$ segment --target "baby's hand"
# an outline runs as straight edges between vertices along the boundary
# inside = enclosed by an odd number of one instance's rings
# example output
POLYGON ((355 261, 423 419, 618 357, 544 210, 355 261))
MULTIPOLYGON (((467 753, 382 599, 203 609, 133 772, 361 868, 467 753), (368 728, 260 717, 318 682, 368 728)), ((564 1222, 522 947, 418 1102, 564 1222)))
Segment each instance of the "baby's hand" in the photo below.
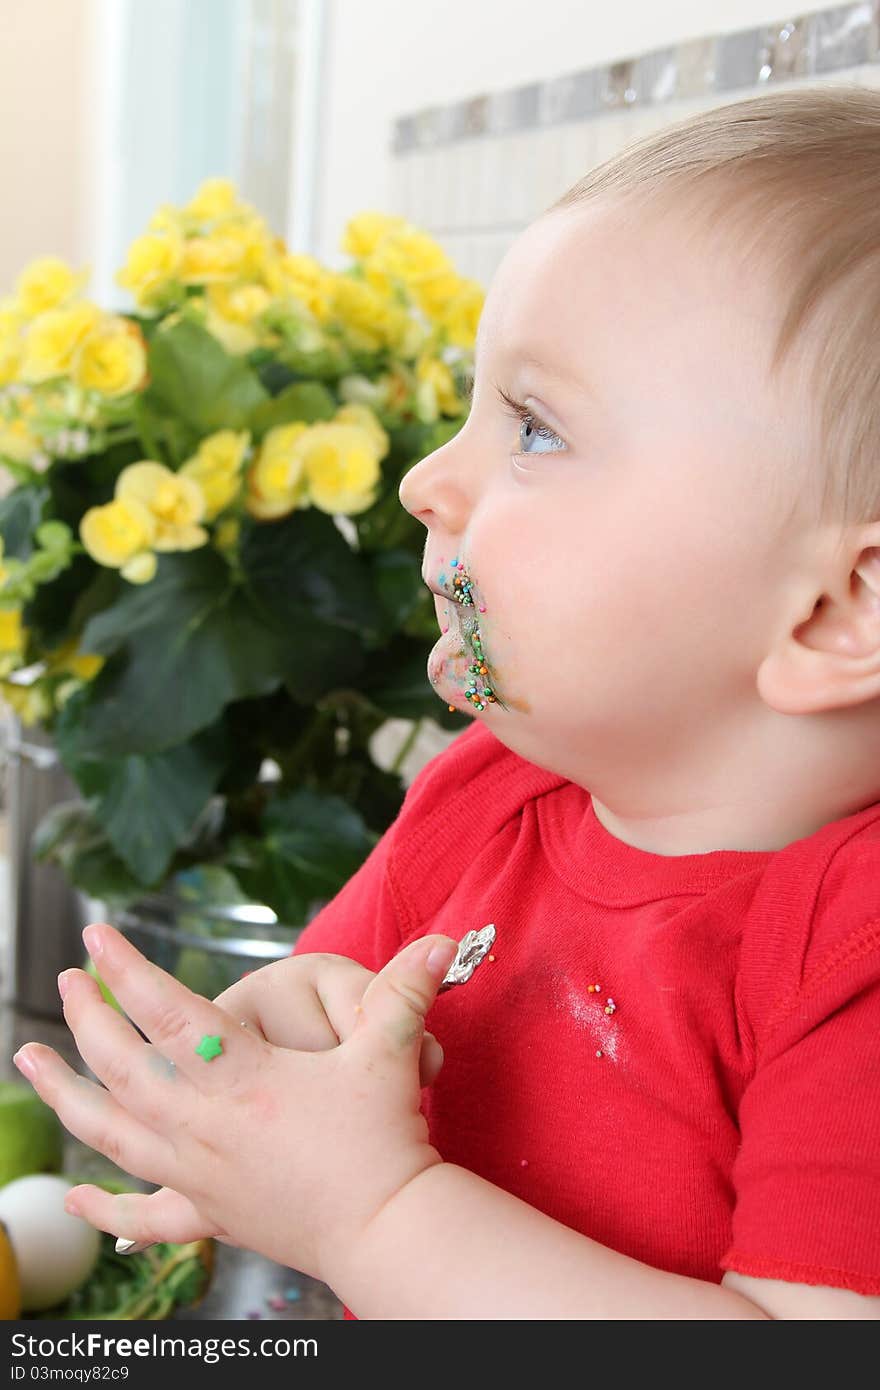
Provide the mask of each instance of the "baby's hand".
POLYGON ((306 1050, 279 1047, 151 964, 113 928, 92 925, 85 933, 89 950, 107 984, 139 1030, 104 1002, 92 978, 75 969, 60 976, 66 1019, 81 1055, 106 1089, 75 1073, 51 1048, 29 1043, 13 1060, 72 1133, 132 1174, 166 1186, 156 1193, 115 1196, 88 1184, 67 1195, 66 1207, 101 1228, 146 1244, 156 1240, 188 1241, 211 1233, 322 1278, 391 1198, 426 1167, 443 1161, 432 1145, 420 1106, 419 1055, 427 1012, 458 944, 443 936, 412 944, 370 981, 347 1038, 334 1047, 306 1050))
MULTIPOLYGON (((216 997, 214 1002, 240 1023, 244 1023, 275 1046, 304 1051, 322 1051, 335 1047, 349 1035, 356 1024, 362 996, 375 974, 353 960, 344 956, 325 953, 313 953, 286 958, 256 970, 216 997)), ((443 1064, 443 1051, 433 1034, 425 1031, 420 1058, 420 1086, 433 1084, 443 1064)))
MULTIPOLYGON (((216 997, 214 1001, 240 1025, 244 1024, 275 1046, 302 1051, 317 1052, 334 1048, 350 1034, 356 1024, 361 998, 375 974, 348 957, 325 953, 312 953, 298 957, 289 957, 256 970, 216 997)), ((161 1188, 149 1197, 151 1225, 158 1233, 155 1240, 175 1241, 211 1237, 223 1240, 223 1232, 208 1225, 186 1198, 168 1188, 161 1188)), ((420 1058, 420 1086, 433 1083, 443 1064, 443 1050, 432 1033, 424 1033, 420 1058)))

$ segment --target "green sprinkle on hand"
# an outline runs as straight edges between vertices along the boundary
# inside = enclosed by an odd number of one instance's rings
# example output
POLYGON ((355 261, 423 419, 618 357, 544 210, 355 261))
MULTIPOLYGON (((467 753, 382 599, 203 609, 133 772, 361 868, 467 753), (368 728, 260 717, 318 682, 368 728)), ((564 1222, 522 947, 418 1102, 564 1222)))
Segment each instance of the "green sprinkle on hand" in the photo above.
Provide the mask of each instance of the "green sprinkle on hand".
POLYGON ((209 1062, 221 1054, 223 1050, 222 1042, 219 1036, 213 1035, 205 1035, 195 1049, 195 1052, 199 1055, 207 1062, 209 1062))

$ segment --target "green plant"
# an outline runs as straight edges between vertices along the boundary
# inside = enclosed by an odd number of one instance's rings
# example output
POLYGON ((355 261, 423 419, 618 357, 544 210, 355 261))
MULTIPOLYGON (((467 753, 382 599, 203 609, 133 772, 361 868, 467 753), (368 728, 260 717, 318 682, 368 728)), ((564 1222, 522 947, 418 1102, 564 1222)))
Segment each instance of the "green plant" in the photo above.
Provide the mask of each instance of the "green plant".
POLYGON ((465 726, 434 694, 426 677, 426 657, 437 632, 433 605, 419 573, 425 530, 399 505, 398 486, 409 466, 450 439, 464 423, 481 289, 458 275, 438 245, 400 218, 365 212, 348 223, 342 245, 352 264, 340 272, 289 251, 225 180, 208 180, 185 208, 162 207, 132 246, 118 281, 135 296, 134 313, 108 313, 81 296, 85 278, 53 258, 32 263, 0 308, 0 463, 9 481, 0 505, 0 692, 24 721, 47 729, 82 796, 51 811, 36 835, 35 852, 60 863, 75 885, 109 904, 126 904, 192 866, 222 866, 254 898, 294 925, 344 885, 397 814, 404 790, 398 767, 379 769, 368 751, 372 735, 387 718, 432 719, 450 731, 465 726))

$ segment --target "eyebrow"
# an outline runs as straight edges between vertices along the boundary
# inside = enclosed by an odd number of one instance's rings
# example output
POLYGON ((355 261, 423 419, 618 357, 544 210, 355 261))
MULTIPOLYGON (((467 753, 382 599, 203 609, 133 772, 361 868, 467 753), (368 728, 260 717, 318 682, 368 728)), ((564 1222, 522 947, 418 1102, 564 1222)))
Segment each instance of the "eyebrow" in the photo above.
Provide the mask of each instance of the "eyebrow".
MULTIPOLYGON (((589 384, 564 367, 546 362, 531 351, 518 351, 514 349, 510 356, 519 363, 537 368, 549 376, 566 383, 575 390, 597 398, 596 393, 589 384)), ((477 355, 475 344, 474 368, 468 388, 466 398, 468 402, 472 404, 476 374, 476 367, 477 355)))

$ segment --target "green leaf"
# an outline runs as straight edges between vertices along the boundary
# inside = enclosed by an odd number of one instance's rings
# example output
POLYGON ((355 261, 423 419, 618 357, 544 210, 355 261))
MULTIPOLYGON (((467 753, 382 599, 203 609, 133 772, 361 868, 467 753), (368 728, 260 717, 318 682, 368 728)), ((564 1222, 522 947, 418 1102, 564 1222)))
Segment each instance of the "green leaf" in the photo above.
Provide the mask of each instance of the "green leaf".
POLYGON ((34 833, 33 850, 37 858, 58 865, 71 883, 83 892, 109 904, 128 904, 143 892, 143 886, 131 873, 114 851, 96 818, 93 803, 72 801, 56 805, 41 819, 34 833))
POLYGON ((131 755, 110 761, 77 757, 77 725, 63 719, 64 710, 56 728, 56 741, 64 763, 85 795, 93 800, 97 817, 115 851, 139 881, 149 887, 162 881, 176 852, 215 789, 225 767, 225 742, 216 730, 208 730, 189 743, 150 755, 131 755))
POLYGON ((370 654, 369 668, 360 681, 360 689, 369 701, 389 717, 412 719, 429 717, 445 728, 464 727, 460 714, 449 715, 448 704, 436 694, 427 676, 427 660, 431 648, 428 644, 416 643, 406 637, 397 637, 385 650, 370 654))
POLYGON ((368 569, 361 557, 353 551, 329 515, 317 509, 298 510, 279 521, 254 524, 241 534, 240 557, 250 591, 288 627, 288 611, 306 609, 313 618, 357 633, 376 624, 378 598, 368 569))
POLYGON ((28 558, 34 549, 34 534, 42 519, 43 509, 49 496, 48 489, 42 486, 23 486, 15 489, 0 501, 0 535, 3 539, 5 558, 14 557, 24 560, 28 558))
POLYGON ((227 862, 244 888, 257 901, 270 904, 283 922, 296 927, 305 923, 310 907, 317 900, 329 900, 338 892, 366 859, 379 837, 367 827, 361 816, 339 797, 323 795, 305 788, 277 797, 264 812, 264 836, 260 839, 239 837, 231 843, 227 862))
POLYGON ((372 575, 383 612, 386 616, 389 636, 398 631, 421 603, 426 590, 422 580, 419 560, 412 552, 399 548, 377 552, 372 558, 372 575))
POLYGON ((289 386, 278 395, 258 406, 251 416, 249 424, 256 440, 261 440, 270 429, 293 422, 301 421, 309 424, 332 419, 338 408, 337 402, 329 390, 318 382, 297 382, 289 386))
POLYGON ((74 707, 80 722, 78 755, 103 758, 157 752, 186 742, 193 734, 215 722, 227 702, 270 692, 281 683, 285 640, 282 632, 263 620, 246 593, 233 585, 227 565, 213 550, 204 547, 188 553, 160 555, 156 577, 149 584, 135 586, 86 624, 81 641, 82 651, 116 656, 89 686, 87 703, 74 707))
POLYGON ((155 415, 177 417, 201 436, 224 428, 245 429, 254 410, 269 399, 253 370, 241 358, 230 355, 204 327, 191 321, 183 320, 156 334, 149 347, 150 386, 146 390, 144 408, 155 415))
POLYGON ((239 550, 247 587, 266 623, 276 623, 281 639, 280 669, 291 695, 306 704, 339 685, 356 683, 363 667, 363 641, 381 637, 379 604, 368 571, 363 561, 350 547, 329 516, 317 511, 298 511, 278 522, 255 524, 244 532, 239 550))

